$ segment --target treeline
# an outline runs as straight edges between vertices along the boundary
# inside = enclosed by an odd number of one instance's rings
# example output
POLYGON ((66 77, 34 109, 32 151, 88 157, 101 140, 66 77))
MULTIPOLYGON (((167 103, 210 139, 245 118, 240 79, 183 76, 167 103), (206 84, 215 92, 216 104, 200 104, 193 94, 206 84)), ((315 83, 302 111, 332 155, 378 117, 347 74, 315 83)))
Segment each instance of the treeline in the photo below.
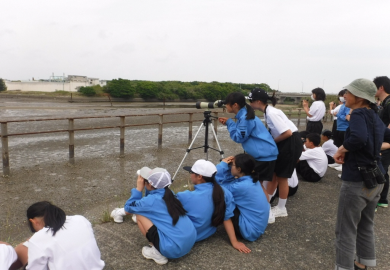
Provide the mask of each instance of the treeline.
POLYGON ((269 92, 275 91, 268 85, 263 83, 259 84, 240 84, 227 82, 223 83, 217 82, 210 82, 212 83, 193 81, 194 82, 166 81, 156 82, 150 81, 128 80, 119 78, 109 81, 106 86, 102 87, 98 85, 89 87, 81 87, 78 91, 87 96, 102 95, 104 92, 110 94, 110 96, 120 98, 130 98, 139 97, 145 99, 158 99, 162 100, 187 99, 205 99, 209 101, 213 101, 225 98, 230 92, 242 92, 246 95, 254 88, 259 87, 269 92))

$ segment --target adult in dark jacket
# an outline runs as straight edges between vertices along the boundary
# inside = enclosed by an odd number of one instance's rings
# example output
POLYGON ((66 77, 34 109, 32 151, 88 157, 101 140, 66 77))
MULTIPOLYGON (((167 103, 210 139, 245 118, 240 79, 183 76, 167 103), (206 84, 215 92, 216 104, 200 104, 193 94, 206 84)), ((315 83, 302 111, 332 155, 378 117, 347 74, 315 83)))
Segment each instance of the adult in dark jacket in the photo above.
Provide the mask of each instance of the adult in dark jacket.
POLYGON ((366 269, 366 266, 376 266, 374 227, 374 220, 375 208, 380 196, 384 184, 379 184, 375 187, 371 189, 367 188, 364 183, 358 167, 366 166, 370 164, 375 160, 378 164, 381 171, 384 172, 380 159, 380 150, 383 141, 390 141, 390 131, 383 123, 377 114, 377 108, 374 97, 377 89, 375 85, 372 81, 365 79, 357 79, 344 88, 347 90, 345 97, 346 101, 346 106, 353 110, 350 119, 350 124, 345 134, 345 140, 333 157, 337 163, 343 164, 342 179, 337 216, 336 229, 336 269, 366 269))

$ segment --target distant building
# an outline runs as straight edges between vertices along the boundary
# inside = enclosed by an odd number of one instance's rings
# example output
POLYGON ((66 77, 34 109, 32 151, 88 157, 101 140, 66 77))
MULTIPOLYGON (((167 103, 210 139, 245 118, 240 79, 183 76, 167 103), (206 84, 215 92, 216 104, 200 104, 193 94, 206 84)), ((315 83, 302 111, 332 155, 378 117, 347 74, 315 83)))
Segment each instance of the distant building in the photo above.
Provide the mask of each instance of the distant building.
POLYGON ((93 78, 85 76, 76 75, 60 76, 54 76, 54 74, 47 80, 35 80, 34 77, 32 81, 13 81, 5 80, 6 85, 8 91, 33 91, 46 92, 65 91, 76 92, 80 87, 85 86, 90 86, 99 85, 103 86, 107 84, 107 80, 100 80, 97 78, 93 78))

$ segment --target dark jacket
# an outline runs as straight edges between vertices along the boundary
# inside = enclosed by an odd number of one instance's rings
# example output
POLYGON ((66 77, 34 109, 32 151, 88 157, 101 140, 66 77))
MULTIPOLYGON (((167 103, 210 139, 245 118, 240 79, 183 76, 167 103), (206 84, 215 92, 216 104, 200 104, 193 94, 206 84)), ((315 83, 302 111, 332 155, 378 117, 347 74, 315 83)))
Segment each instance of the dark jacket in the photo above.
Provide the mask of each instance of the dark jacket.
POLYGON ((366 166, 372 163, 375 159, 379 165, 379 166, 384 174, 384 171, 380 159, 380 149, 383 141, 390 142, 390 130, 383 123, 375 111, 371 109, 363 108, 353 110, 350 120, 350 125, 345 134, 345 139, 343 145, 348 151, 346 154, 341 177, 344 181, 350 181, 354 182, 363 181, 363 180, 358 169, 359 166, 366 166), (374 130, 375 132, 375 149, 374 146, 374 130))

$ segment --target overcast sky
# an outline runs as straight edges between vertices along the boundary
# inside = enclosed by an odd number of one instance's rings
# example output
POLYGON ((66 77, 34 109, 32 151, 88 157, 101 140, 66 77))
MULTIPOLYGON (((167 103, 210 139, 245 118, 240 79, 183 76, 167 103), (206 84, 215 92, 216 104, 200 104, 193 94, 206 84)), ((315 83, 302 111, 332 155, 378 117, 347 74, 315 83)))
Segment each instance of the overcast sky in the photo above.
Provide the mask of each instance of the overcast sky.
POLYGON ((336 93, 353 80, 361 77, 370 79, 382 75, 390 76, 390 1, 334 0, 323 1, 305 0, 282 1, 240 0, 120 0, 92 1, 14 0, 3 1, 0 19, 0 77, 13 80, 48 79, 50 75, 84 75, 108 80, 119 78, 159 81, 166 80, 249 83, 268 83, 272 88, 284 91, 309 91, 317 86, 322 87, 329 93, 336 93))

